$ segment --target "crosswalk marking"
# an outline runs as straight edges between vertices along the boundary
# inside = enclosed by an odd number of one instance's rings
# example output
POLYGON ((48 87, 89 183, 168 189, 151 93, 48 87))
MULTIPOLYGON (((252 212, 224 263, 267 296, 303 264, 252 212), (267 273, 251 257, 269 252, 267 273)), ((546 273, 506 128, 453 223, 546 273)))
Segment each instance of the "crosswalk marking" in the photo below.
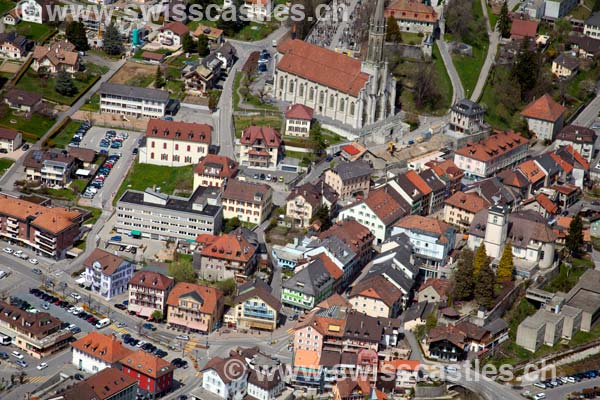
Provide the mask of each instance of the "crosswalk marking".
POLYGON ((111 324, 109 328, 119 333, 123 333, 122 334, 129 332, 123 327, 121 329, 119 326, 118 328, 116 324, 111 324))
POLYGON ((291 335, 294 331, 294 328, 291 328, 287 330, 287 333, 291 335))
POLYGON ((31 383, 40 384, 46 382, 49 378, 49 376, 31 376, 33 377, 28 377, 28 382, 31 383))

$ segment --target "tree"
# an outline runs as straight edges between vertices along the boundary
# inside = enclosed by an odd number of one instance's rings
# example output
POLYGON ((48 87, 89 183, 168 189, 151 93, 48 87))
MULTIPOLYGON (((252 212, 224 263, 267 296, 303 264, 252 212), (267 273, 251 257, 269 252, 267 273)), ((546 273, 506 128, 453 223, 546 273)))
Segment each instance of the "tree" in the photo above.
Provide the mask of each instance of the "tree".
POLYGON ((567 248, 571 255, 575 257, 579 255, 581 247, 583 244, 583 223, 578 214, 571 222, 569 228, 568 233, 566 237, 565 243, 565 247, 567 248))
POLYGON ((67 25, 65 34, 68 41, 73 44, 78 51, 86 51, 90 49, 86 33, 85 28, 82 22, 77 21, 73 21, 67 25))
POLYGON ((189 259, 181 259, 176 262, 170 263, 168 270, 168 275, 172 277, 176 283, 182 282, 195 283, 197 279, 196 273, 189 259))
POLYGON ((208 91, 208 106, 211 111, 215 111, 217 108, 221 93, 221 91, 214 89, 208 91))
POLYGON ((238 33, 248 22, 248 18, 242 14, 241 0, 234 0, 231 7, 227 7, 223 9, 216 23, 217 28, 223 30, 226 35, 231 37, 238 33))
POLYGON ((159 310, 155 310, 151 315, 152 320, 157 321, 159 322, 163 320, 163 313, 159 310))
POLYGON ((500 15, 498 21, 498 27, 499 31, 503 38, 508 38, 510 35, 510 21, 508 13, 508 6, 506 1, 504 1, 504 2, 501 9, 500 15))
POLYGON ((457 300, 465 300, 470 299, 473 295, 474 285, 473 262, 474 254, 470 249, 464 248, 460 254, 457 267, 453 275, 453 297, 457 300))
POLYGON ((495 276, 493 271, 489 262, 486 262, 481 268, 477 277, 475 284, 475 288, 474 292, 475 298, 479 305, 486 307, 487 309, 491 309, 493 307, 494 299, 495 276))
POLYGON ((182 39, 182 48, 185 53, 194 53, 197 49, 196 44, 193 39, 191 35, 187 34, 189 35, 184 35, 182 39))
POLYGON ((435 80, 435 72, 432 64, 426 64, 416 70, 414 80, 414 98, 417 108, 421 109, 427 105, 435 105, 439 98, 439 92, 435 80))
POLYGON ((65 71, 59 71, 57 75, 55 86, 55 91, 61 95, 70 97, 77 93, 77 89, 70 74, 65 71))
POLYGON ((324 230, 323 231, 328 229, 332 226, 330 218, 330 211, 328 206, 326 205, 321 205, 317 210, 315 214, 311 219, 310 222, 318 221, 317 220, 321 222, 321 230, 324 230))
POLYGON ((233 278, 229 278, 224 280, 218 281, 214 284, 222 291, 223 291, 224 296, 228 296, 235 295, 235 292, 237 288, 237 284, 233 278))
POLYGON ((397 22, 393 15, 389 15, 387 22, 386 41, 396 43, 401 42, 402 38, 401 37, 401 32, 400 30, 397 22))
POLYGON ((123 45, 121 35, 113 22, 107 27, 103 37, 103 48, 106 54, 111 55, 120 55, 123 51, 123 45))
POLYGON ((444 10, 446 30, 452 32, 455 36, 457 41, 464 41, 468 40, 470 33, 469 31, 474 20, 471 1, 462 1, 456 2, 447 2, 444 10))
POLYGON ((510 241, 508 241, 505 246, 501 257, 498 265, 497 274, 497 280, 500 282, 508 282, 512 280, 514 271, 514 267, 512 250, 512 246, 510 241))
POLYGON ((476 251, 473 262, 473 275, 476 279, 477 278, 482 267, 487 263, 488 263, 488 258, 485 247, 485 243, 484 245, 483 241, 476 251))
POLYGON ((165 82, 161 67, 159 65, 156 70, 155 78, 154 83, 154 87, 157 88, 162 88, 165 84, 165 82))
POLYGON ((233 217, 233 218, 225 220, 225 222, 223 230, 224 233, 229 233, 241 226, 241 222, 238 217, 233 217))
POLYGON ((425 327, 427 332, 436 327, 438 322, 437 314, 437 310, 433 310, 427 317, 425 327))
POLYGON ((572 31, 572 23, 564 18, 560 18, 555 21, 554 28, 557 33, 558 39, 561 43, 565 37, 572 31))
POLYGON ((210 52, 208 37, 205 35, 201 35, 198 37, 197 50, 200 57, 204 57, 208 55, 210 52))
POLYGON ((536 85, 539 72, 539 67, 538 58, 534 52, 529 48, 530 44, 530 40, 527 36, 523 41, 515 63, 512 70, 512 73, 516 79, 521 89, 521 98, 524 100, 530 92, 536 85))

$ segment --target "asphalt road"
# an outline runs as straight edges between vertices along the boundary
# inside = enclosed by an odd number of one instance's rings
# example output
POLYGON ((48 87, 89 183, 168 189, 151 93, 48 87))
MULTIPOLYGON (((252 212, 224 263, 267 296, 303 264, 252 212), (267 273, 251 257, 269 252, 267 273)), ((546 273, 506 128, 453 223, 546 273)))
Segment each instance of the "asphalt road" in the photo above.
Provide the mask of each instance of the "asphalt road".
POLYGON ((453 88, 452 105, 465 97, 464 90, 462 83, 455 67, 452 60, 447 44, 444 40, 437 40, 436 42, 440 51, 447 72, 450 78, 453 88))

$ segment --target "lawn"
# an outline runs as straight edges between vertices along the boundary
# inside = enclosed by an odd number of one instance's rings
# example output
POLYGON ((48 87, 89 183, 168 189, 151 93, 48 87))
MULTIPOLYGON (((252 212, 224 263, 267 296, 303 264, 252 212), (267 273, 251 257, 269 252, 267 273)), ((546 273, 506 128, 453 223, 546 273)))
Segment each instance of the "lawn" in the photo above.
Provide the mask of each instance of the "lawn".
POLYGON ((486 108, 485 120, 489 124, 494 128, 505 130, 510 128, 511 121, 506 121, 503 117, 496 113, 497 102, 497 98, 495 94, 495 91, 491 76, 490 76, 484 88, 480 101, 481 104, 485 104, 486 108))
POLYGON ((14 160, 3 158, 1 159, 0 160, 0 176, 1 176, 14 164, 14 160))
POLYGON ((243 74, 242 72, 236 72, 232 89, 232 95, 234 111, 239 109, 239 105, 240 97, 238 92, 243 74))
POLYGON ((234 124, 236 137, 240 138, 243 130, 250 126, 254 125, 265 126, 269 126, 280 132, 281 132, 282 126, 283 121, 281 116, 264 116, 260 115, 256 116, 238 116, 234 115, 234 124))
POLYGON ((91 96, 91 97, 80 109, 83 111, 87 111, 96 112, 100 110, 100 98, 98 94, 95 94, 91 96))
POLYGON ((183 67, 186 63, 190 63, 201 60, 198 54, 192 54, 188 57, 187 58, 185 54, 182 54, 176 58, 171 58, 167 63, 172 66, 177 67, 183 67))
MULTIPOLYGON (((245 74, 241 72, 237 72, 235 76, 233 87, 233 94, 234 108, 235 110, 240 109, 239 105, 240 97, 239 88, 243 87, 243 83, 245 80, 245 74)), ((249 92, 244 99, 243 97, 243 102, 248 104, 256 108, 260 108, 270 110, 279 110, 276 106, 269 104, 262 103, 259 97, 249 92)))
MULTIPOLYGON (((441 99, 438 105, 437 109, 444 112, 450 108, 453 94, 452 83, 446 69, 438 47, 436 42, 432 52, 435 71, 436 73, 437 87, 440 93, 441 99)), ((430 110, 430 111, 434 115, 436 110, 430 110)))
POLYGON ((40 44, 45 42, 49 38, 56 32, 56 28, 53 27, 47 24, 40 24, 29 22, 21 21, 17 26, 16 30, 20 34, 40 44))
POLYGON ((488 4, 487 5, 487 11, 490 23, 492 30, 494 29, 499 18, 499 16, 493 13, 492 7, 488 4))
POLYGON ((0 118, 0 126, 22 131, 24 140, 30 142, 35 142, 47 132, 51 128, 55 121, 53 118, 33 113, 30 118, 26 118, 17 114, 14 114, 14 110, 10 110, 5 116, 0 118))
POLYGON ((575 19, 580 20, 584 20, 584 21, 589 18, 592 13, 592 12, 583 6, 579 5, 568 14, 575 19))
POLYGON ((572 288, 573 288, 585 271, 593 266, 592 261, 578 259, 574 259, 572 268, 564 264, 561 264, 558 275, 553 277, 543 289, 550 292, 567 292, 572 288))
POLYGON ((168 194, 172 194, 176 191, 191 192, 193 188, 193 165, 181 167, 170 167, 136 163, 121 185, 114 199, 115 203, 127 189, 143 191, 148 188, 152 188, 153 186, 160 187, 162 193, 168 194))
POLYGON ((418 45, 422 42, 423 38, 423 36, 416 33, 406 32, 401 32, 401 42, 405 44, 414 45, 418 45))
MULTIPOLYGON (((63 96, 55 91, 56 76, 51 76, 46 79, 41 79, 34 70, 29 70, 21 77, 16 86, 20 89, 28 91, 40 92, 44 98, 52 102, 67 105, 71 105, 95 83, 99 78, 99 74, 91 72, 78 75, 86 80, 82 80, 74 79, 73 81, 77 89, 77 93, 73 96, 63 96)), ((98 69, 92 67, 92 70, 102 71, 99 66, 98 69)))
POLYGON ((155 75, 138 75, 131 78, 125 82, 126 85, 146 88, 154 81, 155 75))
POLYGON ((79 128, 82 122, 74 121, 70 121, 67 125, 54 136, 48 139, 48 146, 51 147, 66 148, 69 142, 70 142, 78 128, 79 128))
POLYGON ((0 14, 3 15, 8 11, 15 7, 15 3, 9 0, 0 0, 0 14))
POLYGON ((235 35, 233 39, 244 41, 257 41, 265 38, 272 32, 277 29, 278 25, 276 22, 263 23, 251 22, 247 25, 235 35))
POLYGON ((167 90, 171 93, 171 97, 174 97, 180 100, 184 99, 186 95, 185 88, 185 84, 183 81, 175 80, 172 79, 167 81, 165 86, 163 89, 167 90))
POLYGON ((102 210, 97 208, 89 207, 80 207, 87 210, 91 212, 89 219, 85 221, 85 223, 90 224, 94 224, 98 220, 102 213, 102 210))

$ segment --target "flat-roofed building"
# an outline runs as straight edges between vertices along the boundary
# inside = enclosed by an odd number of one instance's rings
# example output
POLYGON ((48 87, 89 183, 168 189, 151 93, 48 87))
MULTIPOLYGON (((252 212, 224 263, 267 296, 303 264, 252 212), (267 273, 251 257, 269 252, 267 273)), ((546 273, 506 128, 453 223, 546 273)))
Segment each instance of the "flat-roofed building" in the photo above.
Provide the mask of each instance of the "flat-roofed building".
POLYGON ((143 88, 119 84, 109 83, 103 83, 98 92, 100 96, 100 113, 107 113, 118 114, 140 118, 160 118, 165 115, 167 104, 169 100, 169 93, 163 90, 151 88, 143 88))

